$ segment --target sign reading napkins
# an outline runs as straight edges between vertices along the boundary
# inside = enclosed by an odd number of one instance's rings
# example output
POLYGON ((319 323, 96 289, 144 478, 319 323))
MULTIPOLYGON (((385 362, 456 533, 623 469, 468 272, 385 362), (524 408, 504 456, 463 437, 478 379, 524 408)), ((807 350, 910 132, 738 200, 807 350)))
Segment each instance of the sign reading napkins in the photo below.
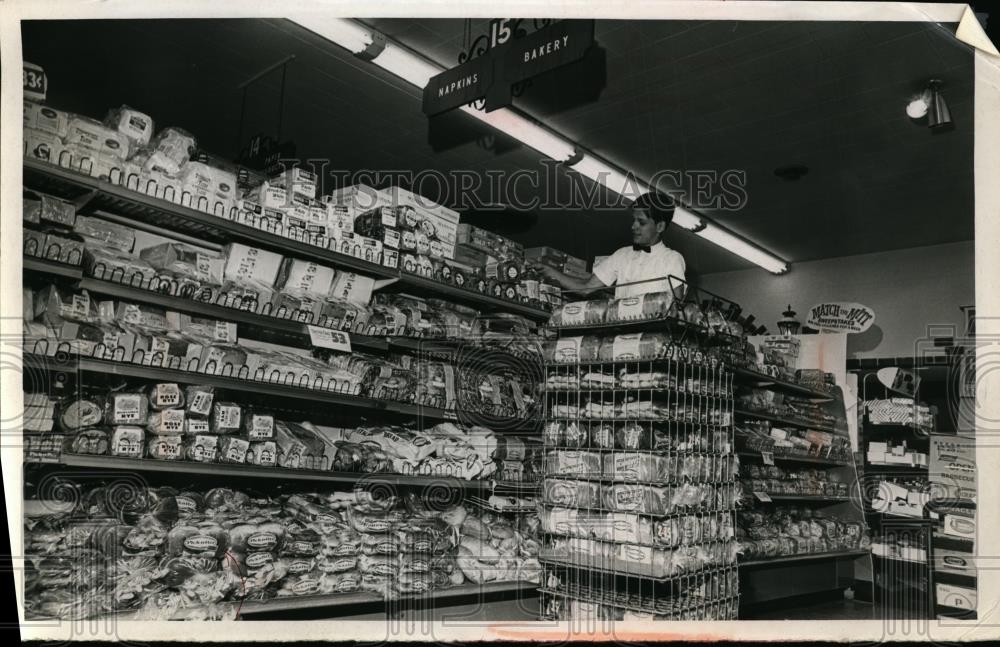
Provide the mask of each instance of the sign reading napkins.
POLYGON ((871 308, 857 303, 821 303, 810 308, 806 325, 812 328, 822 331, 832 331, 852 333, 860 333, 868 330, 874 322, 875 314, 871 308))

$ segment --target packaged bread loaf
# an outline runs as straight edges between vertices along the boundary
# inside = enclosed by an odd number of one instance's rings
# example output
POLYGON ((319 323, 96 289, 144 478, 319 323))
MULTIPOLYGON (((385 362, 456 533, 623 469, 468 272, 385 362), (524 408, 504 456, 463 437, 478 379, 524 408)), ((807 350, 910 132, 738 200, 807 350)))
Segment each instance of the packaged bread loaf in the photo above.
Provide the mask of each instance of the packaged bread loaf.
POLYGON ((184 434, 188 436, 203 435, 207 435, 212 433, 210 422, 207 418, 195 418, 185 414, 184 427, 184 434))
POLYGON ((207 386, 200 386, 193 385, 185 387, 184 398, 186 404, 185 411, 188 418, 208 418, 212 411, 212 406, 214 398, 214 388, 207 386))
POLYGON ((79 454, 100 455, 104 455, 108 454, 109 446, 109 439, 107 431, 100 429, 83 429, 71 437, 68 448, 71 453, 79 454))
POLYGON ((146 421, 146 429, 149 433, 159 435, 179 435, 184 433, 185 425, 185 417, 183 409, 165 409, 167 410, 157 411, 150 413, 146 421))
POLYGON ((108 396, 105 406, 105 422, 109 425, 128 425, 145 424, 148 417, 148 401, 144 393, 133 392, 117 392, 108 396))
POLYGON ((601 455, 596 453, 579 451, 554 450, 547 453, 547 473, 570 476, 597 476, 601 474, 601 455))
POLYGON ((553 313, 549 321, 550 326, 564 326, 581 325, 589 323, 600 323, 605 321, 608 305, 608 300, 604 299, 587 300, 567 303, 553 313))
POLYGON ((219 439, 218 455, 219 462, 226 463, 236 463, 240 464, 245 463, 247 453, 249 449, 249 442, 244 439, 233 436, 226 436, 219 439))
POLYGON ((182 456, 184 460, 188 460, 208 463, 215 462, 218 450, 218 436, 207 434, 197 434, 199 435, 187 436, 183 440, 182 456))
POLYGON ((668 480, 670 477, 662 472, 659 456, 650 453, 628 452, 615 452, 603 454, 603 472, 604 476, 618 480, 627 481, 647 481, 651 482, 668 480))
POLYGON ((181 458, 183 441, 181 435, 155 435, 147 438, 147 457, 159 460, 177 460, 181 458))
POLYGON ((607 308, 607 321, 624 321, 661 318, 666 317, 673 302, 673 296, 671 292, 655 292, 626 297, 613 300, 607 308))
POLYGON ((143 453, 145 434, 141 427, 125 425, 115 427, 110 440, 110 450, 112 455, 130 458, 138 458, 142 457, 143 453))
POLYGON ((242 415, 243 430, 247 439, 251 441, 256 441, 273 440, 275 436, 275 423, 273 415, 248 408, 242 415))
POLYGON ((112 247, 101 247, 87 244, 84 249, 83 266, 88 275, 101 279, 130 284, 148 284, 155 279, 157 275, 156 270, 140 258, 132 256, 112 247))
POLYGON ((600 487, 598 483, 586 481, 573 481, 565 479, 546 479, 543 483, 543 500, 548 503, 568 507, 600 507, 600 487))
POLYGON ((124 254, 130 254, 134 246, 135 238, 135 230, 129 227, 98 218, 80 215, 76 219, 73 231, 83 238, 87 247, 97 247, 110 248, 124 254))
POLYGON ((228 402, 215 402, 212 406, 212 412, 210 420, 212 431, 217 434, 231 434, 239 432, 242 422, 242 410, 239 404, 228 402))
POLYGON ((64 401, 60 405, 60 415, 59 419, 61 427, 67 432, 71 432, 98 425, 104 417, 104 412, 102 399, 94 396, 85 396, 64 401))
POLYGON ((150 386, 147 391, 150 406, 153 410, 157 411, 165 409, 183 408, 185 403, 185 396, 179 385, 175 383, 158 383, 150 386))

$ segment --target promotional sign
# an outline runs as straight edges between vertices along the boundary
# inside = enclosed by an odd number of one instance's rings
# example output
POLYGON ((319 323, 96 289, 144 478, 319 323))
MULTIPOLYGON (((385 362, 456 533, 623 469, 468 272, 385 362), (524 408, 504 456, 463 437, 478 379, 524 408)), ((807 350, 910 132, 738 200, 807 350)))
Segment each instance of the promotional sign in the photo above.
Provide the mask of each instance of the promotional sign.
POLYGON ((810 308, 806 325, 812 328, 822 331, 834 331, 852 333, 860 333, 869 329, 874 322, 875 315, 872 309, 857 303, 821 303, 810 308))
POLYGON ((23 64, 23 90, 24 98, 36 101, 45 101, 47 90, 47 77, 42 67, 25 61, 23 64))
POLYGON ((492 22, 488 48, 476 50, 479 55, 464 62, 458 66, 432 77, 423 90, 423 111, 429 117, 485 98, 485 110, 489 112, 510 104, 513 97, 512 86, 556 68, 582 59, 594 43, 594 20, 570 20, 553 22, 525 36, 518 38, 516 25, 509 27, 510 19, 492 22))
POLYGON ((913 398, 915 395, 920 383, 920 377, 916 374, 910 371, 896 367, 885 367, 878 370, 876 374, 878 381, 888 389, 897 393, 913 398))
POLYGON ((976 468, 975 439, 967 436, 941 435, 934 434, 930 436, 929 475, 930 481, 937 486, 937 491, 942 493, 937 499, 968 500, 975 501, 977 479, 976 468))

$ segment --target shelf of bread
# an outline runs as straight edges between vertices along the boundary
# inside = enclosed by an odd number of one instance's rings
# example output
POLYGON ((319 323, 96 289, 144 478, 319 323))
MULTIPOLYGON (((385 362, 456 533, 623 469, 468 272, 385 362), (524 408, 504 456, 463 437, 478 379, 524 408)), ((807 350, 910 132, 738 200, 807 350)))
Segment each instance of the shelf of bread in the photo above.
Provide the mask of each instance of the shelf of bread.
POLYGON ((164 230, 177 232, 209 242, 224 245, 239 242, 279 254, 290 254, 302 259, 352 271, 373 279, 392 279, 413 290, 445 297, 495 310, 514 313, 536 320, 545 320, 550 314, 541 304, 534 305, 520 292, 497 296, 478 289, 457 270, 454 275, 447 263, 438 263, 439 267, 421 264, 411 268, 401 261, 399 250, 383 247, 382 241, 355 234, 353 221, 349 231, 338 232, 336 237, 327 236, 328 210, 337 207, 311 200, 315 207, 304 207, 306 215, 302 226, 285 226, 293 220, 280 210, 263 208, 261 204, 230 198, 192 209, 191 195, 184 191, 165 191, 153 180, 139 187, 141 173, 119 168, 103 179, 87 175, 72 169, 27 158, 24 162, 25 185, 32 189, 69 200, 88 194, 88 207, 120 215, 164 230), (322 223, 308 227, 310 209, 323 211, 322 223))

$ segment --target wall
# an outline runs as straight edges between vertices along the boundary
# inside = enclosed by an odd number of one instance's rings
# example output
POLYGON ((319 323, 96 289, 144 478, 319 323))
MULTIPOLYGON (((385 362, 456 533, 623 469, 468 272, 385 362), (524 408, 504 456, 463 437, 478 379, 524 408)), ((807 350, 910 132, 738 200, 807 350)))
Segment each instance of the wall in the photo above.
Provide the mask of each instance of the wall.
POLYGON ((847 358, 899 357, 914 356, 915 341, 928 338, 928 325, 954 325, 958 334, 965 330, 961 306, 974 305, 974 242, 969 241, 792 264, 789 274, 777 276, 760 269, 702 275, 697 282, 700 287, 735 301, 773 333, 779 332, 776 323, 789 303, 797 313, 797 318, 804 323, 809 307, 827 301, 857 302, 873 308, 876 316, 874 325, 865 333, 848 335, 847 358))

